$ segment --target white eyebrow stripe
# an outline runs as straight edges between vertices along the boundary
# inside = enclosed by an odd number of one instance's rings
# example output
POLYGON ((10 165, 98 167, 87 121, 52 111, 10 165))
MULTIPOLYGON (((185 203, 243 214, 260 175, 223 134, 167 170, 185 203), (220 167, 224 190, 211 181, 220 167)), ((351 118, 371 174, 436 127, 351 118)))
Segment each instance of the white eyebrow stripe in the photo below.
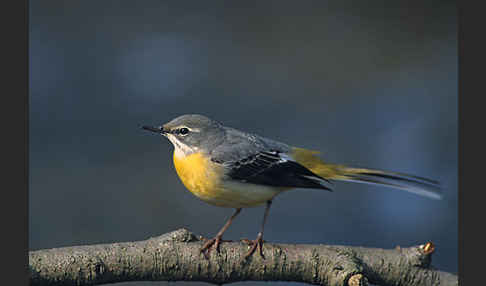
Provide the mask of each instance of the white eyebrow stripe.
POLYGON ((202 131, 198 128, 191 128, 184 125, 182 125, 172 128, 175 129, 186 128, 193 132, 198 132, 202 131))

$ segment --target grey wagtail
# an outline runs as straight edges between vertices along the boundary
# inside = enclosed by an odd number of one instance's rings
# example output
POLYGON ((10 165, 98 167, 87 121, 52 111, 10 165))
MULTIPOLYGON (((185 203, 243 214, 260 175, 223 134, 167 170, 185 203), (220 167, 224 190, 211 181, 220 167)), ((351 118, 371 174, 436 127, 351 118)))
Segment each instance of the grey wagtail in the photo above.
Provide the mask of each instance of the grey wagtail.
POLYGON ((192 114, 180 116, 159 127, 142 126, 143 129, 158 133, 168 138, 174 146, 173 162, 177 173, 185 187, 200 199, 215 206, 236 208, 234 213, 214 238, 206 241, 200 250, 206 257, 213 246, 218 252, 223 234, 243 208, 259 206, 266 203, 261 229, 255 240, 247 241, 251 247, 245 257, 251 256, 257 248, 263 258, 263 237, 264 227, 273 198, 277 195, 293 188, 311 188, 331 191, 329 184, 333 180, 375 184, 403 190, 435 199, 440 199, 440 190, 438 182, 425 178, 394 172, 361 168, 354 168, 341 165, 326 163, 317 156, 318 152, 292 146, 253 134, 240 131, 223 125, 202 115, 192 114))

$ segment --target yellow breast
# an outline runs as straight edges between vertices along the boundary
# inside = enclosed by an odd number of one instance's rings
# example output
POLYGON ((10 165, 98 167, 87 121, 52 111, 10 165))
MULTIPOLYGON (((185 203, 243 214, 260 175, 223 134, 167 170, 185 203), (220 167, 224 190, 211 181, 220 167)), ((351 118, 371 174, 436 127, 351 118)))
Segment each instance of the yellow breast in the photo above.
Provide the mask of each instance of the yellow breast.
POLYGON ((252 207, 260 205, 271 199, 280 192, 285 189, 266 186, 235 182, 223 179, 223 167, 213 162, 200 153, 195 153, 185 156, 175 152, 173 157, 174 165, 178 175, 186 188, 197 197, 206 202, 217 206, 237 208, 244 207, 252 207))
POLYGON ((222 169, 200 153, 196 153, 186 156, 178 156, 174 153, 173 159, 175 168, 177 173, 185 187, 195 195, 204 200, 213 196, 214 196, 220 184, 222 173, 222 169))

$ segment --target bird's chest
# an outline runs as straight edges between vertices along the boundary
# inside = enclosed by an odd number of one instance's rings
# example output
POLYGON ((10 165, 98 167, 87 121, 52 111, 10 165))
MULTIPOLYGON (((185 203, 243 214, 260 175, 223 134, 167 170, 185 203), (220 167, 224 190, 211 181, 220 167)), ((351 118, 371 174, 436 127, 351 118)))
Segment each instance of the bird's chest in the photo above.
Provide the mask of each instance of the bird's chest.
POLYGON ((200 153, 194 153, 190 155, 184 156, 174 153, 173 159, 175 168, 177 173, 185 187, 195 195, 204 200, 214 197, 218 191, 221 179, 222 172, 221 168, 200 153))

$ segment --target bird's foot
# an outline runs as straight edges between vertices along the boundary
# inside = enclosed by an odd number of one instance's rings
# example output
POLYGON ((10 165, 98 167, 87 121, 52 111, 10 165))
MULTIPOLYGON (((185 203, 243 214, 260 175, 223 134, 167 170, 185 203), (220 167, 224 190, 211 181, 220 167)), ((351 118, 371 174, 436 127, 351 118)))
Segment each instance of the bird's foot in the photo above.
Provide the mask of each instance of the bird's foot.
POLYGON ((222 236, 217 236, 211 239, 201 238, 206 241, 202 247, 201 246, 200 252, 203 253, 206 258, 209 258, 209 253, 214 247, 219 254, 219 247, 222 241, 223 242, 231 242, 231 240, 224 240, 223 241, 222 236))
POLYGON ((248 252, 244 257, 245 259, 251 256, 256 250, 258 248, 260 256, 264 259, 265 259, 263 252, 263 244, 264 242, 262 233, 259 233, 256 239, 254 240, 249 240, 245 238, 243 239, 241 239, 241 241, 246 243, 250 246, 250 250, 248 252))

